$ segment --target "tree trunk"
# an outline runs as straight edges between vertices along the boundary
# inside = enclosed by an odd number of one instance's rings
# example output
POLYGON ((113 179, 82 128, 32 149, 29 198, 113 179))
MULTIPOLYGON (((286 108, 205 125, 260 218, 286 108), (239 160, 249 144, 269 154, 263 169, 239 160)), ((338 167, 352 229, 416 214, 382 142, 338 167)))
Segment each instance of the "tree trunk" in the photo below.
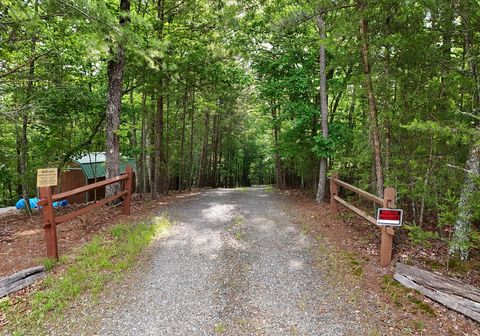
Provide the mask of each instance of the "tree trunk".
MULTIPOLYGON (((469 158, 466 164, 465 168, 467 172, 466 175, 458 206, 459 210, 455 224, 455 230, 451 246, 450 253, 453 255, 458 254, 462 260, 467 260, 469 255, 469 250, 468 243, 470 239, 471 223, 473 212, 470 205, 472 197, 477 190, 478 187, 475 180, 480 176, 480 146, 476 145, 471 150, 469 154, 469 158)), ((480 134, 480 127, 477 129, 480 134)))
POLYGON ((129 97, 130 104, 132 116, 131 141, 130 139, 131 144, 131 148, 135 153, 135 148, 137 145, 137 127, 136 129, 137 118, 135 110, 134 99, 134 92, 133 88, 130 92, 129 97))
POLYGON ((221 139, 220 126, 219 127, 220 121, 220 117, 217 113, 214 118, 214 121, 212 133, 212 160, 211 158, 212 166, 210 180, 209 185, 214 188, 218 187, 217 186, 216 178, 218 170, 218 155, 220 144, 221 139))
MULTIPOLYGON (((326 73, 325 37, 326 39, 324 17, 323 19, 323 13, 316 16, 317 27, 319 31, 321 41, 319 54, 320 72, 320 89, 319 89, 321 113, 322 135, 326 140, 328 137, 328 105, 326 73)), ((316 199, 317 202, 323 202, 325 197, 326 187, 327 157, 321 157, 320 161, 319 178, 316 199)))
POLYGON ((194 167, 193 151, 194 131, 194 123, 195 101, 195 91, 192 91, 192 104, 190 112, 190 134, 189 155, 189 173, 188 184, 188 188, 190 191, 193 185, 194 167))
POLYGON ((147 142, 146 146, 148 150, 147 153, 147 162, 148 181, 152 198, 156 198, 157 192, 157 187, 154 182, 155 171, 156 167, 155 156, 154 150, 156 138, 156 123, 155 125, 156 117, 156 99, 152 94, 151 100, 149 117, 147 142))
POLYGON ((146 93, 142 93, 142 112, 141 119, 142 117, 141 124, 141 150, 139 158, 137 173, 138 175, 138 185, 139 193, 141 194, 146 192, 145 164, 146 160, 146 115, 147 117, 146 108, 146 93))
MULTIPOLYGON (((172 119, 170 107, 170 96, 166 94, 165 100, 166 98, 165 120, 163 130, 165 140, 163 154, 163 159, 162 163, 163 167, 162 184, 162 190, 164 194, 169 194, 170 178, 169 160, 170 134, 170 129, 172 126, 172 119)), ((176 121, 178 116, 175 114, 173 119, 176 121)), ((167 85, 165 83, 165 88, 167 85)))
MULTIPOLYGON (((26 108, 22 113, 22 125, 20 141, 20 166, 21 182, 21 186, 22 196, 25 201, 25 206, 28 212, 30 209, 28 187, 27 167, 28 163, 28 140, 27 136, 28 126, 28 112, 26 108)), ((30 87, 32 82, 30 79, 28 86, 29 86, 28 92, 32 92, 30 91, 34 89, 30 87)))
POLYGON ((373 84, 371 76, 371 69, 369 61, 368 29, 368 21, 362 17, 360 21, 360 33, 362 42, 361 51, 365 77, 365 84, 368 94, 369 113, 374 153, 374 157, 377 194, 381 197, 383 197, 384 184, 381 149, 381 144, 378 124, 377 109, 373 87, 373 84))
MULTIPOLYGON (((30 209, 28 183, 28 136, 28 108, 24 108, 21 114, 21 123, 22 125, 20 139, 20 164, 19 164, 21 179, 21 188, 22 196, 25 202, 25 207, 28 212, 30 209)), ((31 105, 30 101, 33 95, 35 75, 35 62, 33 59, 29 65, 27 88, 27 102, 31 105)), ((37 39, 35 32, 31 40, 31 54, 35 55, 37 39)), ((35 7, 35 14, 38 15, 38 0, 36 0, 34 5, 35 7)))
POLYGON ((351 102, 348 111, 348 124, 349 128, 353 130, 354 126, 354 116, 356 101, 356 87, 354 84, 352 91, 351 102))
MULTIPOLYGON (((120 175, 119 167, 120 159, 119 137, 120 115, 121 111, 122 87, 123 76, 125 61, 125 48, 124 43, 119 43, 115 50, 110 48, 110 59, 107 66, 108 85, 107 96, 106 119, 106 179, 120 175)), ((117 193, 120 189, 120 184, 114 184, 106 187, 106 196, 107 198, 117 193)), ((130 9, 130 0, 120 0, 120 12, 129 14, 130 9)), ((129 20, 122 14, 119 21, 121 26, 125 26, 129 20)))
MULTIPOLYGON (((471 224, 473 212, 470 204, 473 195, 479 189, 475 182, 480 176, 480 124, 477 124, 476 130, 477 134, 476 138, 472 140, 473 145, 470 151, 468 159, 465 166, 466 174, 464 185, 461 194, 458 207, 459 210, 455 224, 455 230, 450 250, 450 254, 458 254, 462 260, 467 260, 469 256, 469 244, 471 229, 471 224)), ((472 77, 475 81, 473 96, 473 110, 478 110, 480 107, 480 83, 477 71, 476 57, 471 52, 473 45, 473 37, 468 24, 468 14, 462 12, 462 18, 466 33, 466 52, 467 56, 470 60, 470 68, 472 77)))
POLYGON ((187 86, 186 84, 185 89, 183 104, 182 124, 181 137, 181 141, 179 158, 178 171, 179 181, 178 190, 181 191, 183 190, 184 178, 184 172, 185 162, 184 157, 185 137, 186 117, 188 106, 188 84, 187 86))
POLYGON ((206 187, 206 173, 208 166, 208 151, 209 133, 210 115, 208 110, 206 110, 204 120, 204 136, 201 155, 200 157, 198 177, 198 187, 206 187))
MULTIPOLYGON (((156 198, 158 194, 164 192, 164 152, 163 154, 164 146, 163 132, 164 126, 164 99, 163 95, 164 87, 164 83, 163 74, 161 73, 159 75, 157 99, 156 101, 157 107, 155 121, 155 155, 154 153, 155 163, 153 178, 152 198, 156 198)), ((157 33, 159 40, 163 40, 164 11, 163 4, 163 0, 157 0, 157 17, 159 24, 157 33)), ((158 57, 157 61, 161 72, 163 70, 163 59, 158 57)))
POLYGON ((285 181, 283 173, 283 167, 280 155, 279 139, 280 127, 277 113, 276 108, 274 103, 272 103, 272 115, 273 125, 274 147, 275 170, 276 176, 276 187, 279 189, 285 189, 285 181))
POLYGON ((21 157, 22 154, 21 149, 21 138, 20 129, 18 124, 15 124, 15 128, 16 150, 16 170, 18 178, 17 179, 16 189, 17 197, 22 197, 22 178, 21 157))
POLYGON ((157 197, 158 193, 163 193, 163 175, 164 171, 163 144, 164 111, 163 100, 163 94, 159 92, 159 97, 157 97, 157 110, 155 124, 156 128, 155 147, 155 162, 156 164, 154 172, 154 182, 156 194, 152 194, 153 199, 157 197))

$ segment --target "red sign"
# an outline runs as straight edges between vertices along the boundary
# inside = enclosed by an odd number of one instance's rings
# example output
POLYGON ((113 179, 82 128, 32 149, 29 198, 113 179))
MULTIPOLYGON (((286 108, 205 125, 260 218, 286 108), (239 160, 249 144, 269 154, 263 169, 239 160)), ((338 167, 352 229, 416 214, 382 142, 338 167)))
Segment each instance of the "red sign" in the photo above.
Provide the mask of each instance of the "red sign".
POLYGON ((398 209, 379 208, 377 214, 377 225, 388 226, 401 226, 402 224, 403 214, 403 210, 399 209, 398 209))

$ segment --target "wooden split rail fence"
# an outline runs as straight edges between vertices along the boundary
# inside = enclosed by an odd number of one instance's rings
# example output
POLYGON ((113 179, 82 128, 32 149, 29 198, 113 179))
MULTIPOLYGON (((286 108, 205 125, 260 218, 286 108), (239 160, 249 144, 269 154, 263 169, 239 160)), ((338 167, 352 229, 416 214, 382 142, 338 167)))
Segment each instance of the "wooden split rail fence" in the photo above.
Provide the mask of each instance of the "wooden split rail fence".
MULTIPOLYGON (((371 201, 379 205, 384 208, 395 208, 395 201, 396 193, 394 188, 386 188, 384 191, 384 197, 382 198, 367 192, 345 182, 340 180, 338 173, 333 173, 330 179, 330 185, 331 197, 330 201, 331 205, 331 210, 333 214, 337 214, 338 210, 338 202, 376 226, 376 219, 368 214, 368 213, 358 208, 339 197, 339 193, 340 187, 343 187, 366 199, 371 201)), ((383 268, 390 265, 392 257, 393 238, 395 233, 393 227, 385 226, 381 226, 381 240, 380 263, 383 268)))
POLYGON ((123 197, 123 207, 122 212, 125 216, 130 214, 133 173, 133 168, 127 165, 125 174, 88 185, 58 194, 52 194, 51 187, 44 187, 40 188, 40 199, 37 205, 42 206, 43 220, 43 227, 45 231, 45 237, 47 248, 47 257, 58 260, 58 256, 57 234, 56 225, 73 219, 81 215, 88 213, 94 209, 109 203, 119 198, 123 197), (56 217, 54 211, 53 202, 65 199, 65 198, 116 183, 120 183, 123 182, 123 190, 112 196, 96 202, 85 207, 64 215, 56 217))

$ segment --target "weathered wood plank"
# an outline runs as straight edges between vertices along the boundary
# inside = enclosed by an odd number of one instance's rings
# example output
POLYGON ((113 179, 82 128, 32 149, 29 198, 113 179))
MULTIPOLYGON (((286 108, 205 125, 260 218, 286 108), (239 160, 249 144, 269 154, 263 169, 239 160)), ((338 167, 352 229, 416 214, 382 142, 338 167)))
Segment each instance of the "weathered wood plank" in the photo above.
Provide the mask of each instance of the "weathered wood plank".
POLYGON ((23 278, 25 278, 33 274, 46 271, 44 266, 36 266, 38 267, 34 267, 20 271, 4 278, 0 279, 0 287, 4 287, 7 285, 17 281, 23 278))
POLYGON ((420 269, 415 267, 397 263, 394 279, 409 288, 417 290, 424 295, 438 302, 447 307, 463 314, 480 323, 480 289, 470 285, 465 284, 458 280, 449 278, 420 269))
POLYGON ((39 266, 20 271, 10 276, 0 279, 0 298, 1 298, 15 292, 28 286, 32 284, 37 280, 45 277, 45 266, 39 266))

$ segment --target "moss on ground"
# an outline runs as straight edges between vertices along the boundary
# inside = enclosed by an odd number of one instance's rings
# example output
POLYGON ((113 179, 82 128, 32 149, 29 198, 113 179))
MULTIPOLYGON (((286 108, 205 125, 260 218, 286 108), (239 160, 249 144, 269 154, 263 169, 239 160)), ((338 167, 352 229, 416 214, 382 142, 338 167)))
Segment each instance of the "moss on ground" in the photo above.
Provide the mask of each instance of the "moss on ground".
POLYGON ((419 292, 405 287, 392 278, 394 277, 388 275, 384 275, 381 288, 386 294, 390 296, 391 300, 396 306, 400 307, 409 312, 415 314, 418 312, 433 317, 437 315, 433 307, 424 301, 423 300, 423 296, 419 292))

